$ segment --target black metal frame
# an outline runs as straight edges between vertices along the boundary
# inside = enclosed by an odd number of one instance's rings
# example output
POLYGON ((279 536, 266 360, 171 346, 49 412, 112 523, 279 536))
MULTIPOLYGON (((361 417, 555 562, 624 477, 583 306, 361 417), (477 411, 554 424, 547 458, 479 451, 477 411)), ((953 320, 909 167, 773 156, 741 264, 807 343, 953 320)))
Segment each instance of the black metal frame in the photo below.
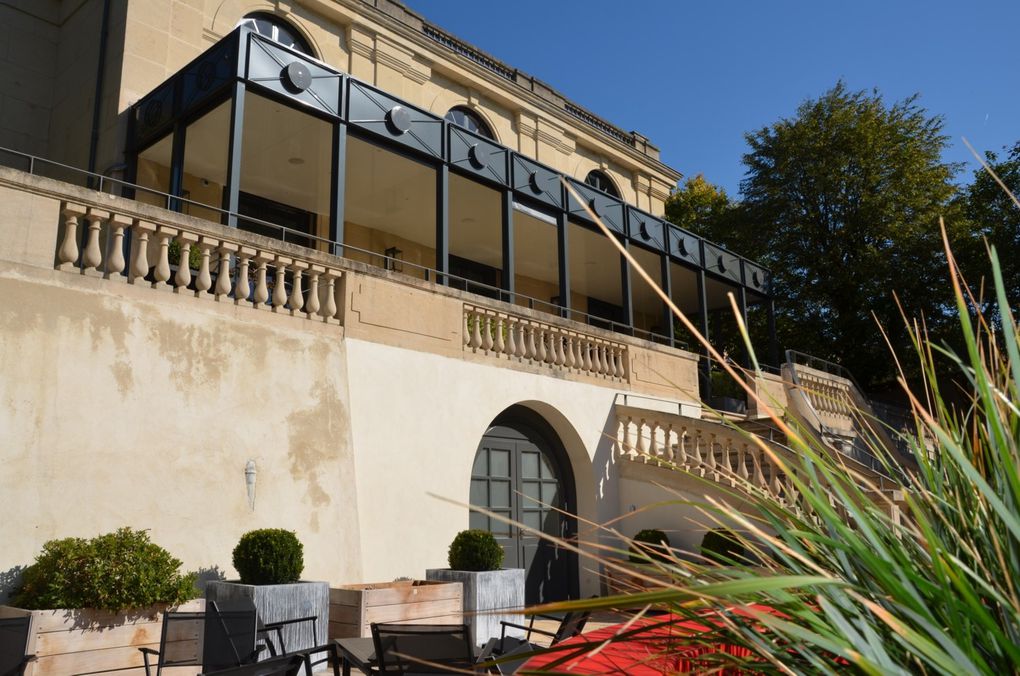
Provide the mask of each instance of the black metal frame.
POLYGON ((11 676, 19 676, 24 673, 29 663, 35 661, 36 656, 27 653, 31 629, 32 617, 28 615, 18 617, 0 618, 0 670, 11 676))
POLYGON ((372 623, 371 628, 378 664, 378 674, 472 673, 476 662, 475 650, 472 645, 470 627, 464 624, 422 624, 372 623), (442 636, 462 641, 462 654, 432 655, 413 654, 414 647, 434 647, 434 637, 442 636))
MULTIPOLYGON (((448 284, 449 257, 449 171, 502 190, 503 291, 514 294, 513 201, 538 203, 557 218, 560 315, 570 316, 568 221, 591 222, 561 183, 567 179, 596 208, 612 212, 611 224, 625 242, 635 242, 658 253, 665 268, 670 260, 698 272, 701 283, 707 275, 737 289, 744 307, 751 301, 767 305, 772 328, 774 312, 767 270, 754 263, 678 227, 484 137, 460 127, 295 50, 277 44, 240 26, 132 107, 129 168, 134 172, 138 153, 172 132, 174 136, 173 172, 182 172, 185 127, 223 101, 232 102, 227 180, 224 190, 225 223, 235 227, 243 116, 246 94, 250 91, 327 120, 334 125, 330 227, 333 254, 342 255, 345 198, 346 140, 350 134, 436 168, 436 283, 448 284), (277 66, 288 58, 320 76, 311 78, 310 92, 317 80, 337 79, 336 101, 286 85, 286 67, 277 75, 266 71, 266 58, 253 66, 253 53, 271 52, 277 66), (356 102, 359 115, 351 117, 356 102), (375 109, 371 120, 363 117, 375 109), (491 165, 493 156, 503 157, 491 165)), ((630 319, 629 269, 621 278, 626 319, 630 319)), ((180 198, 181 180, 171 181, 171 194, 180 198)), ((706 326, 707 306, 701 304, 702 326, 706 326)), ((333 97, 332 84, 323 93, 333 97)), ((704 288, 699 288, 699 298, 705 300, 704 288)), ((624 333, 633 332, 631 320, 624 333)), ((670 331, 669 345, 675 344, 670 331)))

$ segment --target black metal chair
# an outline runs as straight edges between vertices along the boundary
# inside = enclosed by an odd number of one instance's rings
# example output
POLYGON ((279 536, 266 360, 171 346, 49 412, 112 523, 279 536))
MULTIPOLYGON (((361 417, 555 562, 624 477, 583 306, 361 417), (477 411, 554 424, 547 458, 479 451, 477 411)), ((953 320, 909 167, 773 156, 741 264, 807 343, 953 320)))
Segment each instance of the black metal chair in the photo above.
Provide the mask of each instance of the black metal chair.
POLYGON ((305 664, 305 660, 298 655, 273 658, 253 664, 240 666, 214 671, 205 671, 199 676, 297 676, 305 664))
POLYGON ((34 661, 35 656, 27 653, 31 627, 31 616, 27 615, 19 617, 0 619, 0 676, 21 676, 30 662, 34 661))
POLYGON ((251 601, 225 603, 208 602, 205 612, 167 612, 164 616, 159 649, 139 648, 143 655, 146 676, 151 676, 155 666, 155 676, 160 676, 164 667, 191 666, 201 666, 204 671, 212 671, 254 663, 257 659, 261 648, 256 646, 257 612, 251 601), (151 664, 151 658, 155 658, 155 665, 151 664))
POLYGON ((476 660, 468 625, 429 625, 415 624, 373 623, 371 627, 378 663, 378 673, 411 676, 421 674, 454 673, 473 673, 476 669, 476 660))
POLYGON ((550 646, 555 645, 561 641, 581 634, 591 614, 591 611, 576 611, 567 613, 561 618, 556 616, 539 614, 531 616, 527 626, 505 621, 501 621, 502 626, 500 639, 500 643, 495 654, 500 654, 505 651, 501 650, 509 637, 506 634, 507 628, 513 628, 520 629, 525 631, 524 641, 531 643, 533 634, 539 634, 550 638, 550 646), (536 618, 559 621, 559 625, 555 631, 549 631, 535 626, 536 618))
POLYGON ((321 664, 326 664, 332 667, 334 676, 340 676, 341 659, 336 644, 332 642, 298 650, 288 650, 285 643, 283 632, 284 627, 302 623, 310 623, 313 637, 313 644, 318 642, 317 619, 316 615, 267 623, 259 622, 258 634, 271 657, 282 656, 300 656, 305 662, 307 675, 311 676, 314 667, 321 664), (312 659, 318 655, 325 655, 316 659, 312 659))

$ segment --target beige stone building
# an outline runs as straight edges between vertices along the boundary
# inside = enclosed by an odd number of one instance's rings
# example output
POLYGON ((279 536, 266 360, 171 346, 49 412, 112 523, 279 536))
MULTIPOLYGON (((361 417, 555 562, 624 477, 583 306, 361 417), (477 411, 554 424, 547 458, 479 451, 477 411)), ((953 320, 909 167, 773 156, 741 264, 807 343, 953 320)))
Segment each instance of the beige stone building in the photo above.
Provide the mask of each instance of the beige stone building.
MULTIPOLYGON (((751 261, 662 221, 663 202, 681 175, 661 162, 654 144, 567 100, 551 86, 470 46, 392 0, 2 0, 0 9, 0 270, 0 491, 6 512, 0 524, 0 595, 49 538, 100 533, 124 525, 147 529, 188 566, 232 574, 229 555, 241 532, 258 527, 292 528, 306 544, 306 577, 338 584, 422 576, 425 567, 442 567, 452 535, 469 525, 493 530, 505 547, 508 565, 528 568, 529 601, 599 593, 602 583, 600 564, 537 537, 539 531, 576 540, 585 553, 616 540, 587 524, 611 522, 625 536, 647 526, 667 530, 675 546, 696 551, 705 527, 691 507, 641 508, 663 498, 699 499, 736 473, 782 493, 786 480, 745 437, 718 422, 720 414, 759 433, 758 411, 733 397, 711 396, 712 365, 594 222, 594 213, 703 330, 733 324, 730 294, 742 313, 769 313, 768 272, 751 261), (669 466, 694 468, 707 484, 669 466), (514 523, 468 510, 478 505, 514 523)), ((852 420, 837 403, 855 390, 844 377, 791 363, 785 373, 762 371, 748 381, 828 435, 865 472, 874 462, 854 449, 852 420), (807 396, 793 378, 817 384, 831 396, 807 396)))

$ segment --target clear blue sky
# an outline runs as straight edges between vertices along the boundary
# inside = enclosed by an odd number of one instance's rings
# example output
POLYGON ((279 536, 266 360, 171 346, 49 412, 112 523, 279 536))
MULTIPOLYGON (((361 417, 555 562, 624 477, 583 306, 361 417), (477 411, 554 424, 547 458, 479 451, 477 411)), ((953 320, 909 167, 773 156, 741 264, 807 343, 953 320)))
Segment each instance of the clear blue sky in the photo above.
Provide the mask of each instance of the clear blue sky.
POLYGON ((661 148, 663 161, 688 176, 701 173, 736 197, 743 174, 744 133, 793 115, 799 103, 823 94, 841 78, 854 90, 877 88, 889 103, 919 92, 922 107, 943 116, 951 144, 945 159, 968 164, 958 180, 967 179, 976 164, 959 138, 965 137, 981 152, 1020 142, 1020 0, 847 0, 748 0, 743 2, 703 0, 515 0, 511 1, 404 0, 414 11, 465 41, 542 80, 619 127, 643 133, 661 148))

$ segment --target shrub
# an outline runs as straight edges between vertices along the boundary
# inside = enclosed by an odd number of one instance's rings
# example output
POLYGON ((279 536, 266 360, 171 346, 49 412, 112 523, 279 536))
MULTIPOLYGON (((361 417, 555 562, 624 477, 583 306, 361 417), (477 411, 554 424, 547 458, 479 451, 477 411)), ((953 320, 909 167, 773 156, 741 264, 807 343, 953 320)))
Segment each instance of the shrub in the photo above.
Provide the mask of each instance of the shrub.
POLYGON ((303 567, 303 546, 294 532, 281 529, 257 529, 244 534, 233 551, 233 565, 240 575, 241 582, 245 584, 261 585, 293 583, 299 580, 303 567))
POLYGON ((460 532, 456 535, 449 548, 448 562, 451 569, 470 571, 483 571, 496 570, 501 567, 504 556, 503 549, 490 532, 478 529, 468 529, 460 532))
POLYGON ((629 561, 639 563, 647 563, 651 559, 666 561, 670 561, 670 542, 668 537, 663 531, 656 529, 643 529, 634 536, 630 549, 629 561))
POLYGON ((196 596, 195 573, 181 574, 179 569, 181 562, 161 547, 151 542, 145 530, 122 529, 90 539, 68 538, 47 541, 32 565, 25 570, 21 585, 12 600, 14 605, 28 609, 71 609, 94 608, 117 612, 160 604, 177 604, 196 596))
POLYGON ((701 546, 701 554, 705 559, 722 564, 746 563, 747 558, 746 551, 739 537, 729 529, 721 528, 707 531, 703 538, 701 546))

